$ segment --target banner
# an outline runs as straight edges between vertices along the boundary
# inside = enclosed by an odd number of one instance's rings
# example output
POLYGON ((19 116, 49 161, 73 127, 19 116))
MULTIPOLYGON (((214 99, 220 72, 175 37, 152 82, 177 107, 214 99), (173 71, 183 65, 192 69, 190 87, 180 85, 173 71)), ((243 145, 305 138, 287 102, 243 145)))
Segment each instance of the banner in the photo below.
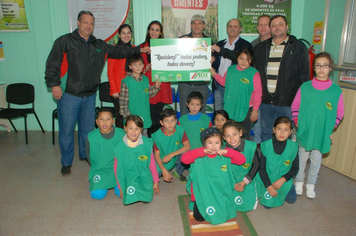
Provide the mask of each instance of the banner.
POLYGON ((25 31, 29 31, 25 8, 24 0, 0 0, 0 32, 4 32, 25 31))
POLYGON ((152 78, 153 81, 170 82, 195 81, 209 81, 211 77, 209 69, 211 68, 210 60, 211 60, 211 38, 183 38, 181 39, 151 39, 150 43, 151 47, 152 78))
POLYGON ((277 15, 282 15, 286 17, 290 32, 291 28, 291 0, 238 0, 238 18, 241 22, 243 27, 243 34, 256 34, 258 33, 256 28, 257 24, 257 20, 259 16, 264 14, 272 16, 277 15))
POLYGON ((192 1, 170 0, 162 0, 161 2, 162 8, 161 12, 162 16, 162 22, 164 33, 165 38, 177 38, 183 35, 187 34, 191 32, 190 25, 192 16, 198 14, 203 15, 206 22, 206 27, 204 33, 210 37, 212 41, 216 43, 218 40, 218 0, 196 0, 192 1))
POLYGON ((69 16, 70 28, 71 32, 77 28, 77 19, 78 13, 82 10, 87 10, 92 12, 95 18, 95 22, 93 35, 98 38, 107 41, 117 34, 117 31, 119 27, 126 19, 130 4, 130 0, 94 0, 96 1, 88 0, 68 0, 69 16))
POLYGON ((313 43, 314 44, 321 44, 321 40, 323 27, 323 21, 317 21, 319 22, 315 22, 314 25, 313 43))

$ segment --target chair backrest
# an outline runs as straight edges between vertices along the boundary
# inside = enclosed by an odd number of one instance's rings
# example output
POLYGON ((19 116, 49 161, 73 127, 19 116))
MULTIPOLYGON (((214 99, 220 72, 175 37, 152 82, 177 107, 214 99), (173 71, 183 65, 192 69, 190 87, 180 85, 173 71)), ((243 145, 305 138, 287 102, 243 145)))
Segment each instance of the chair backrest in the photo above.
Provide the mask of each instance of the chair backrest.
POLYGON ((99 85, 99 100, 102 102, 108 102, 112 103, 112 101, 110 95, 110 86, 109 82, 104 82, 99 85))
POLYGON ((34 103, 35 96, 34 87, 33 85, 25 83, 13 83, 15 84, 10 84, 7 86, 6 93, 6 102, 21 105, 32 103, 34 103))

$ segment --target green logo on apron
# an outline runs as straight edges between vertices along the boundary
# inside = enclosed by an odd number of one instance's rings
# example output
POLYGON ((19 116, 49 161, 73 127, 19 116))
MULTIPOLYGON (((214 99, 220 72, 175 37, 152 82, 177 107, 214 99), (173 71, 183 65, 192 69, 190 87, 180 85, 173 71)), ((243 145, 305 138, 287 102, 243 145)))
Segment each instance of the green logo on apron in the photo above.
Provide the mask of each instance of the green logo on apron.
POLYGON ((132 195, 135 193, 135 188, 133 186, 129 186, 127 189, 127 194, 132 195))
POLYGON ((235 198, 235 202, 237 205, 241 205, 243 202, 242 198, 240 197, 242 196, 238 196, 235 198))
POLYGON ((215 214, 215 208, 213 206, 209 206, 208 208, 207 206, 206 212, 207 214, 211 216, 211 215, 215 214))
POLYGON ((101 179, 100 175, 95 175, 93 178, 93 182, 96 183, 100 181, 101 179))
POLYGON ((272 197, 267 190, 266 193, 264 195, 265 199, 271 199, 272 197))
POLYGON ((142 161, 147 161, 148 159, 148 157, 144 155, 143 155, 138 158, 138 159, 142 161))
POLYGON ((228 166, 224 165, 222 166, 221 167, 222 172, 223 171, 227 171, 227 167, 228 166))

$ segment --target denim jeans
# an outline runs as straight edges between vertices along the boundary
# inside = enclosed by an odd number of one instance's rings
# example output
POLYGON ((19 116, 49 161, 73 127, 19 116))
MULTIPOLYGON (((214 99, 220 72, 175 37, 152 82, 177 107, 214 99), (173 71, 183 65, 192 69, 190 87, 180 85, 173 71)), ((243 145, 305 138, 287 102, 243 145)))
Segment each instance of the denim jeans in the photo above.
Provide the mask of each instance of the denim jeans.
POLYGON ((255 143, 260 144, 261 142, 261 131, 262 133, 261 126, 261 118, 260 111, 258 111, 258 120, 254 123, 253 128, 254 135, 253 140, 255 143))
POLYGON ((261 103, 260 107, 261 121, 261 126, 262 130, 261 135, 262 142, 271 139, 273 136, 273 125, 276 119, 281 116, 285 116, 289 117, 292 121, 291 109, 290 107, 278 106, 270 105, 272 104, 261 103))
POLYGON ((62 97, 58 102, 57 106, 58 112, 59 134, 59 143, 62 159, 61 157, 61 162, 62 166, 71 166, 73 161, 74 153, 74 131, 77 120, 78 122, 78 131, 79 153, 79 157, 83 159, 87 157, 85 147, 86 142, 88 133, 94 129, 95 121, 95 104, 96 94, 92 95, 88 97, 78 97, 71 95, 65 92, 62 97))
POLYGON ((180 116, 182 116, 188 113, 189 113, 189 111, 186 105, 187 99, 188 96, 191 92, 196 91, 200 92, 203 96, 204 100, 202 106, 203 104, 202 110, 201 108, 201 113, 206 113, 206 108, 208 93, 208 84, 196 86, 187 84, 188 83, 178 83, 178 89, 180 104, 179 102, 180 110, 180 116))
POLYGON ((308 173, 307 184, 311 184, 314 185, 316 184, 321 165, 322 159, 322 155, 320 151, 316 150, 306 151, 303 147, 299 145, 299 169, 298 173, 296 177, 296 182, 304 182, 306 165, 309 158, 310 158, 310 165, 308 173))
POLYGON ((220 85, 217 85, 217 87, 215 91, 214 92, 214 105, 215 109, 214 110, 216 111, 225 109, 224 108, 223 104, 224 94, 225 88, 220 85))

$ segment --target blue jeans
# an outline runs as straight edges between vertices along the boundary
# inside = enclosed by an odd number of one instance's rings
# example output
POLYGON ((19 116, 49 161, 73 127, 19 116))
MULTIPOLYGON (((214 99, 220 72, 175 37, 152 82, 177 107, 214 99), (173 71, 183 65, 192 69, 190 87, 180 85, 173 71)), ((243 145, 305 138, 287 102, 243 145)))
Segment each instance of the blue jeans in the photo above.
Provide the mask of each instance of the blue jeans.
POLYGON ((254 135, 253 140, 255 143, 260 144, 261 142, 261 131, 262 133, 261 126, 261 118, 260 111, 258 111, 258 120, 254 123, 253 128, 254 135))
POLYGON ((261 130, 262 128, 261 136, 262 142, 271 139, 273 136, 273 125, 275 121, 278 117, 285 116, 289 117, 292 121, 291 109, 290 107, 278 106, 270 105, 272 104, 261 103, 260 107, 261 121, 261 130))
POLYGON ((62 97, 58 102, 57 106, 58 112, 59 134, 59 143, 62 159, 61 157, 61 162, 62 166, 71 166, 73 161, 74 153, 74 131, 77 120, 78 122, 78 131, 79 153, 79 157, 83 159, 87 158, 85 147, 86 142, 88 133, 94 129, 95 119, 95 104, 96 94, 92 95, 88 97, 78 97, 71 95, 65 92, 62 97))
POLYGON ((222 110, 224 109, 223 102, 224 98, 224 94, 225 88, 220 85, 217 85, 217 87, 215 91, 214 92, 214 105, 215 109, 214 109, 215 111, 222 110))
POLYGON ((200 92, 203 96, 204 100, 202 106, 203 104, 202 110, 201 108, 201 113, 206 113, 206 108, 208 93, 208 86, 206 83, 205 85, 193 86, 186 83, 178 83, 178 90, 180 102, 179 104, 180 108, 180 116, 182 116, 188 113, 189 113, 189 111, 186 105, 187 99, 188 96, 191 92, 196 91, 200 92))

